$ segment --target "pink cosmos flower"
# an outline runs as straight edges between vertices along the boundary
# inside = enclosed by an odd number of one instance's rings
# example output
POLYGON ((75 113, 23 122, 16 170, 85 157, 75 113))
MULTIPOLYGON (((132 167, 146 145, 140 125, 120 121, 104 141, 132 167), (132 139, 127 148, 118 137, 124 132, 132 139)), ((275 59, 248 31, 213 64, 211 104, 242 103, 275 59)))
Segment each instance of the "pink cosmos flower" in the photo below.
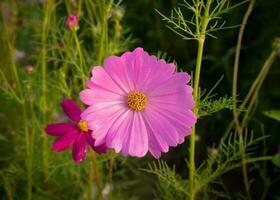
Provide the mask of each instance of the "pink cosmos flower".
POLYGON ((66 27, 69 29, 76 30, 74 31, 78 30, 79 24, 78 24, 79 22, 78 17, 76 15, 72 14, 70 14, 67 18, 66 23, 66 27))
POLYGON ((175 72, 175 65, 172 63, 167 63, 163 60, 157 60, 156 56, 151 56, 141 48, 137 48, 132 52, 127 52, 119 57, 115 56, 110 56, 105 59, 103 67, 97 66, 93 68, 91 79, 87 81, 87 89, 80 92, 80 100, 89 106, 81 115, 82 119, 87 120, 89 128, 93 130, 92 136, 95 140, 95 145, 106 143, 106 146, 114 149, 117 153, 121 152, 122 155, 129 155, 138 157, 142 157, 146 155, 148 151, 156 158, 160 158, 161 152, 169 151, 169 146, 174 147, 183 142, 185 137, 191 133, 191 126, 196 122, 196 118, 192 110, 194 106, 194 101, 192 95, 192 88, 187 84, 190 80, 190 76, 184 72, 175 72))
POLYGON ((70 99, 65 99, 61 104, 62 107, 65 113, 73 122, 60 123, 56 124, 49 124, 45 130, 47 134, 54 136, 58 136, 58 139, 53 143, 52 148, 55 151, 61 151, 66 149, 71 146, 73 146, 72 156, 74 161, 77 163, 79 163, 84 160, 87 151, 87 147, 88 143, 97 153, 102 153, 106 151, 106 146, 103 144, 96 146, 94 144, 94 140, 91 136, 92 131, 88 129, 86 121, 81 119, 80 116, 82 111, 79 107, 74 101, 70 99))

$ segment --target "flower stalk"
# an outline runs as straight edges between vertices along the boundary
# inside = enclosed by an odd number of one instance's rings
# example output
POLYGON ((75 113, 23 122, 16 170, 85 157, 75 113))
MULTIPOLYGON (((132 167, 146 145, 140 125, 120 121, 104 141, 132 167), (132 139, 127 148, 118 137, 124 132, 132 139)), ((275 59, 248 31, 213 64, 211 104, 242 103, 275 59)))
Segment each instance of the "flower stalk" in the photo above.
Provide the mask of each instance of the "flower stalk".
MULTIPOLYGON (((48 33, 51 14, 51 9, 53 2, 50 0, 51 1, 47 1, 44 5, 44 14, 42 31, 41 44, 42 45, 41 52, 41 88, 41 97, 40 101, 42 114, 42 124, 46 124, 47 120, 47 103, 46 99, 47 93, 47 77, 46 79, 47 73, 47 35, 48 33)), ((49 151, 48 140, 46 136, 42 130, 43 134, 43 169, 45 177, 49 176, 48 175, 49 161, 49 157, 48 153, 49 151)))
MULTIPOLYGON (((199 88, 199 84, 200 76, 202 61, 204 45, 205 41, 206 31, 209 21, 209 12, 212 0, 207 0, 207 4, 206 5, 204 14, 203 19, 200 26, 198 18, 197 16, 196 18, 196 31, 198 35, 199 35, 197 39, 198 45, 197 56, 195 73, 194 82, 194 90, 193 92, 195 104, 194 112, 197 117, 198 111, 198 106, 200 97, 199 88)), ((196 191, 195 186, 195 173, 196 169, 195 164, 195 141, 196 127, 194 124, 192 128, 192 133, 190 139, 190 157, 189 164, 190 162, 189 171, 189 180, 190 192, 189 190, 190 198, 192 200, 196 199, 195 198, 196 191)), ((198 16, 198 7, 201 1, 197 0, 196 8, 197 14, 195 15, 198 16)))

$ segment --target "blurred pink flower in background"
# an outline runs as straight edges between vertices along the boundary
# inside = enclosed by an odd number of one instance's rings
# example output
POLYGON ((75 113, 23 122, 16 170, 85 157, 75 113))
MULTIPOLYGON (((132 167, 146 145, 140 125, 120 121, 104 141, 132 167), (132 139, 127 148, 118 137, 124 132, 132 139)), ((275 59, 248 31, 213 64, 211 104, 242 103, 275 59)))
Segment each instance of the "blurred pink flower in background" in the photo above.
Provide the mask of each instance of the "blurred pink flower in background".
POLYGON ((61 151, 73 146, 72 156, 75 162, 79 163, 84 160, 87 150, 87 146, 90 145, 92 149, 93 149, 98 153, 102 153, 106 151, 106 146, 103 144, 96 146, 94 144, 94 140, 91 136, 92 131, 88 129, 86 121, 85 121, 80 118, 81 110, 77 104, 71 99, 67 99, 62 102, 61 105, 65 113, 72 121, 63 123, 53 124, 48 125, 45 130, 48 135, 57 136, 58 138, 53 144, 52 149, 55 151, 61 151))
POLYGON ((25 58, 26 56, 26 52, 25 51, 17 50, 14 52, 14 58, 15 60, 19 60, 25 58))
POLYGON ((77 16, 73 14, 70 14, 67 18, 66 22, 66 26, 67 28, 72 30, 77 31, 79 27, 79 21, 77 16))
POLYGON ((87 83, 88 88, 80 92, 80 99, 89 107, 81 114, 82 119, 87 121, 89 128, 93 130, 92 136, 95 140, 96 145, 106 143, 107 148, 113 148, 118 154, 142 157, 146 155, 148 151, 156 158, 160 158, 161 152, 168 152, 170 146, 174 147, 183 142, 186 136, 190 135, 191 131, 191 126, 196 122, 196 118, 192 110, 194 106, 194 101, 192 95, 192 87, 186 84, 190 81, 190 76, 184 72, 176 72, 176 66, 172 63, 167 63, 163 60, 158 60, 155 56, 151 56, 141 48, 137 48, 132 52, 126 52, 121 57, 114 56, 110 56, 104 60, 103 68, 98 66, 93 68, 91 78, 87 83))
POLYGON ((33 65, 27 65, 24 67, 24 71, 28 73, 32 73, 34 70, 34 69, 33 65))

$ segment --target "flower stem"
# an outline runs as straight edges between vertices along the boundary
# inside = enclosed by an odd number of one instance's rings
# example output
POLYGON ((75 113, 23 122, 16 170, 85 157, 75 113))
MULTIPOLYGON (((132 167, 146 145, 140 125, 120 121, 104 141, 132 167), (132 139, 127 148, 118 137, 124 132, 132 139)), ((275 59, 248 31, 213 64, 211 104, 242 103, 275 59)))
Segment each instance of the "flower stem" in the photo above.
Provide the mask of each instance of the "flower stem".
MULTIPOLYGON (((46 117, 47 111, 47 104, 46 100, 47 90, 46 76, 47 72, 47 36, 49 28, 49 25, 51 13, 51 7, 52 1, 47 1, 47 2, 44 6, 44 15, 42 31, 41 46, 42 44, 41 55, 41 78, 42 86, 40 103, 41 107, 42 115, 42 125, 45 126, 47 119, 47 115, 46 117)), ((43 131, 43 169, 45 177, 49 176, 48 175, 48 165, 49 167, 48 153, 49 149, 48 148, 48 140, 47 136, 46 136, 43 131)))
POLYGON ((101 183, 99 171, 96 160, 96 155, 94 151, 92 150, 91 149, 90 153, 92 164, 93 172, 94 180, 95 180, 98 191, 98 197, 99 195, 98 199, 100 200, 103 200, 102 189, 102 183, 101 183))
POLYGON ((98 65, 101 65, 103 60, 106 55, 108 46, 107 47, 108 39, 108 14, 111 8, 112 1, 111 0, 108 4, 104 1, 102 1, 102 9, 103 13, 102 24, 102 30, 99 46, 99 52, 97 60, 98 65))
MULTIPOLYGON (((195 125, 193 125, 192 129, 192 133, 190 137, 190 159, 189 174, 190 194, 190 198, 191 200, 195 199, 194 177, 195 173, 195 130, 195 125)), ((194 99, 196 103, 197 104, 199 100, 199 82, 200 74, 202 59, 204 43, 204 38, 199 40, 198 41, 198 48, 197 55, 196 68, 194 82, 194 99)), ((197 116, 198 110, 198 109, 195 105, 194 112, 197 116)))
POLYGON ((74 41, 75 39, 76 47, 78 52, 79 60, 79 69, 81 76, 83 87, 84 89, 85 87, 85 83, 84 79, 85 75, 84 68, 84 59, 81 48, 80 44, 76 31, 73 31, 74 41))
POLYGON ((236 129, 239 135, 240 150, 242 151, 242 164, 243 178, 246 191, 248 200, 249 199, 251 199, 250 194, 250 189, 247 171, 247 167, 245 155, 245 151, 242 147, 243 147, 243 138, 242 134, 243 134, 242 126, 239 121, 238 116, 239 118, 239 114, 237 110, 237 87, 238 73, 238 69, 242 40, 247 22, 252 12, 254 6, 255 0, 251 0, 248 7, 243 19, 242 22, 239 32, 237 41, 237 45, 235 55, 234 65, 233 78, 232 94, 233 102, 233 112, 234 122, 236 126, 236 129))
MULTIPOLYGON (((194 92, 193 92, 195 104, 194 113, 197 117, 198 111, 198 106, 200 97, 199 88, 200 73, 201 69, 202 60, 204 45, 206 33, 206 31, 209 21, 209 12, 212 0, 207 0, 206 6, 205 8, 204 15, 201 20, 201 23, 197 17, 196 22, 196 23, 198 38, 197 36, 198 45, 197 56, 195 73, 194 82, 194 92)), ((192 133, 190 139, 190 146, 189 175, 189 179, 190 193, 189 191, 190 196, 190 200, 194 200, 195 198, 196 191, 195 184, 195 173, 196 169, 195 164, 195 139, 196 127, 194 124, 192 128, 192 133)), ((196 8, 198 11, 198 7, 200 4, 200 0, 197 0, 196 8)), ((197 16, 200 13, 196 13, 197 16)))
POLYGON ((113 196, 112 192, 113 188, 113 172, 114 162, 115 158, 113 153, 111 151, 109 157, 110 157, 109 164, 109 185, 110 187, 109 200, 113 200, 113 196))
POLYGON ((249 114, 250 114, 257 97, 262 84, 266 77, 273 63, 276 58, 276 54, 277 55, 275 50, 272 50, 271 54, 270 55, 267 59, 261 71, 262 72, 258 78, 258 83, 252 97, 247 109, 246 110, 245 114, 242 121, 241 127, 245 127, 248 120, 249 114))

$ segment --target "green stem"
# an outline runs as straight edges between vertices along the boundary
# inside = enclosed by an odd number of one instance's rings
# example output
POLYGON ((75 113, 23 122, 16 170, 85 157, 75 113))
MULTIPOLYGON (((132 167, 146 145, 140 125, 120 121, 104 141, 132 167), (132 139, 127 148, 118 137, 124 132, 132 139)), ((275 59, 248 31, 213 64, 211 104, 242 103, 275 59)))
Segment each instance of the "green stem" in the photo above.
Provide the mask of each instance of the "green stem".
POLYGON ((258 83, 256 86, 256 88, 250 102, 246 111, 244 117, 242 121, 242 127, 246 127, 245 126, 248 120, 249 114, 250 114, 257 97, 262 84, 270 69, 277 55, 275 50, 273 50, 268 58, 265 63, 263 67, 262 72, 260 77, 257 78, 259 78, 258 83))
POLYGON ((73 30, 73 34, 76 45, 77 51, 78 51, 79 61, 79 68, 78 68, 80 72, 83 86, 83 88, 87 87, 85 85, 84 76, 85 78, 84 65, 84 59, 81 48, 80 44, 76 31, 73 30))
POLYGON ((237 131, 240 135, 239 136, 240 147, 242 155, 242 164, 243 178, 246 191, 248 200, 249 199, 251 199, 250 194, 249 182, 247 172, 247 168, 245 154, 245 150, 241 147, 243 144, 243 138, 242 133, 243 131, 238 118, 239 114, 237 110, 237 90, 238 70, 239 62, 242 40, 246 26, 248 19, 252 12, 254 6, 255 0, 251 0, 243 19, 242 22, 239 32, 237 41, 237 45, 235 55, 234 65, 233 78, 232 94, 233 102, 233 112, 234 120, 236 127, 237 131))
POLYGON ((103 200, 102 189, 102 183, 100 177, 100 175, 97 163, 96 157, 96 153, 92 150, 91 149, 90 154, 92 163, 92 167, 93 171, 94 179, 95 180, 98 191, 98 198, 99 200, 103 200))
POLYGON ((107 41, 108 35, 107 37, 108 31, 108 13, 111 7, 111 3, 110 3, 107 5, 105 1, 102 1, 103 18, 102 19, 102 30, 100 42, 99 47, 98 61, 98 65, 101 65, 104 58, 106 54, 107 50, 107 41))
MULTIPOLYGON (((44 15, 42 31, 42 36, 41 40, 42 44, 41 57, 41 77, 42 81, 41 88, 42 86, 41 100, 42 122, 42 126, 44 127, 46 123, 47 101, 46 103, 47 87, 46 79, 47 69, 47 60, 46 55, 47 57, 47 48, 46 50, 47 44, 47 35, 49 27, 49 24, 51 12, 51 7, 52 1, 47 1, 47 2, 44 6, 44 15)), ((45 177, 48 177, 48 168, 49 164, 48 157, 48 140, 46 135, 43 130, 43 169, 45 177)))
POLYGON ((264 157, 251 158, 246 160, 246 163, 253 163, 263 161, 273 160, 271 159, 274 157, 270 156, 262 156, 264 157))
POLYGON ((110 157, 109 164, 109 185, 110 187, 109 200, 113 200, 113 195, 112 191, 113 185, 113 174, 114 160, 115 158, 113 153, 111 151, 109 157, 110 157))
MULTIPOLYGON (((254 81, 249 90, 249 91, 244 99, 241 104, 238 111, 237 112, 237 118, 238 118, 241 112, 245 110, 246 106, 248 103, 251 104, 255 101, 250 101, 253 97, 255 93, 256 90, 259 90, 263 82, 262 80, 267 76, 267 73, 266 73, 268 66, 267 67, 268 60, 272 59, 271 58, 271 54, 273 53, 272 51, 270 55, 267 59, 261 69, 257 77, 254 81)), ((224 137, 225 137, 229 134, 235 123, 234 123, 235 121, 233 120, 228 127, 225 133, 224 137)))
MULTIPOLYGON (((198 44, 197 56, 195 73, 194 82, 194 92, 193 92, 195 104, 194 113, 197 117, 198 111, 198 106, 200 97, 199 88, 199 84, 201 67, 203 52, 205 39, 206 31, 209 21, 209 12, 212 0, 207 0, 207 3, 205 8, 205 12, 201 23, 201 31, 197 30, 198 33, 199 31, 199 37, 197 38, 198 44)), ((190 162, 189 169, 189 177, 190 195, 190 199, 193 200, 195 199, 196 190, 195 187, 195 173, 196 169, 195 164, 195 139, 196 127, 194 124, 192 128, 192 133, 190 139, 190 157, 189 164, 190 162)), ((197 1, 198 6, 199 5, 199 1, 197 1)), ((200 26, 197 25, 197 27, 200 27, 200 26)))
POLYGON ((238 36, 236 49, 235 54, 234 64, 233 77, 232 95, 233 101, 233 111, 234 121, 237 127, 238 132, 240 133, 240 124, 238 119, 237 102, 237 89, 238 73, 239 61, 241 48, 242 42, 243 37, 247 22, 251 13, 252 12, 255 1, 256 0, 251 0, 243 19, 242 22, 239 32, 238 36))
MULTIPOLYGON (((190 198, 191 200, 195 199, 194 183, 195 167, 195 133, 196 129, 194 124, 192 128, 192 133, 190 137, 190 159, 189 174, 190 194, 190 198)), ((198 48, 197 55, 196 68, 194 82, 194 99, 196 103, 196 105, 199 101, 199 82, 200 74, 202 59, 204 43, 204 38, 200 40, 198 40, 198 48)), ((194 112, 197 116, 198 110, 198 109, 195 105, 194 112)))
MULTIPOLYGON (((23 117, 23 123, 25 140, 26 156, 27 179, 27 199, 30 200, 32 199, 32 163, 30 139, 29 134, 27 118, 28 118, 27 113, 26 104, 23 86, 21 83, 18 73, 18 69, 14 60, 13 55, 14 49, 13 40, 9 38, 8 28, 3 22, 4 30, 4 34, 5 34, 8 47, 8 51, 9 57, 11 64, 12 71, 15 78, 16 84, 16 88, 18 88, 18 96, 12 87, 10 87, 10 89, 12 93, 18 102, 22 107, 23 117)), ((3 72, 1 70, 1 74, 8 84, 8 82, 3 72)))

